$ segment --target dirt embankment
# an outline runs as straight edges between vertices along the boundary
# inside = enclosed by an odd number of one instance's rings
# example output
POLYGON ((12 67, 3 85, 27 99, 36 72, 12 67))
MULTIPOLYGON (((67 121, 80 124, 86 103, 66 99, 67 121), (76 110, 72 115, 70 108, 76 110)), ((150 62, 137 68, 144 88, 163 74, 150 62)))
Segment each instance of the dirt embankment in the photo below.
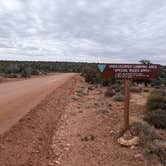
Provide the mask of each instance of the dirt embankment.
MULTIPOLYGON (((93 88, 88 90, 88 85, 83 82, 77 90, 75 94, 72 98, 73 100, 68 105, 62 117, 61 116, 60 126, 54 133, 52 140, 52 151, 53 156, 50 165, 71 166, 144 166, 144 161, 143 157, 140 152, 139 148, 136 147, 132 149, 120 146, 117 142, 117 137, 119 132, 123 125, 123 115, 124 107, 123 102, 115 102, 110 98, 104 97, 105 88, 97 87, 99 88, 93 88)), ((133 94, 131 102, 131 121, 135 120, 134 116, 135 117, 143 113, 144 109, 144 104, 143 97, 146 102, 147 93, 141 93, 137 95, 133 94), (142 102, 138 101, 142 100, 142 102)))

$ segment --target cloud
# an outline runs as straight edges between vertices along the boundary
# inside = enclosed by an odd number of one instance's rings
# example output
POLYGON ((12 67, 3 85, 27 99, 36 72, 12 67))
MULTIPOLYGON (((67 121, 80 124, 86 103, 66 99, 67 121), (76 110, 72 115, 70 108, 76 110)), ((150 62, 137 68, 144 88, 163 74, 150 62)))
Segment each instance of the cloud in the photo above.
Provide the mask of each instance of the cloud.
POLYGON ((166 0, 160 0, 156 1, 152 0, 126 0, 122 1, 118 0, 95 0, 91 1, 87 0, 36 0, 0 0, 0 59, 26 60, 75 61, 102 62, 135 63, 142 59, 148 59, 155 63, 159 63, 166 64, 166 49, 165 45, 166 41, 166 33, 165 29, 166 25, 166 0))

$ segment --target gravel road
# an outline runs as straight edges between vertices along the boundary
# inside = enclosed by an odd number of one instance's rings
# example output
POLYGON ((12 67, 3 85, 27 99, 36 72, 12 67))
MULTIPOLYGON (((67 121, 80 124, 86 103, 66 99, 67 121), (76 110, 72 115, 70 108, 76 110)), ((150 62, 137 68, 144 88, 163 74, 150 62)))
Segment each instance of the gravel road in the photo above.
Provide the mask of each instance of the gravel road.
POLYGON ((48 76, 44 76, 25 80, 14 81, 10 82, 2 83, 0 85, 0 134, 1 134, 7 130, 21 118, 29 111, 42 101, 47 95, 53 91, 58 87, 76 75, 76 74, 72 73, 68 74, 62 73, 64 74, 57 74, 48 76))

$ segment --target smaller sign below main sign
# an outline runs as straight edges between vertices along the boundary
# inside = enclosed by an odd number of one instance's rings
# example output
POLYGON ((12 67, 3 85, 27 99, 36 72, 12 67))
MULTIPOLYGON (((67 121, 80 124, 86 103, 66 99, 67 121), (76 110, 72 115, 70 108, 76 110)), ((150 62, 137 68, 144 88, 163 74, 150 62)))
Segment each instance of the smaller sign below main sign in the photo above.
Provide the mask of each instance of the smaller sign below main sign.
POLYGON ((140 79, 147 80, 155 78, 159 73, 160 65, 154 64, 145 65, 143 64, 98 64, 98 67, 100 71, 101 72, 103 77, 107 79, 140 79))

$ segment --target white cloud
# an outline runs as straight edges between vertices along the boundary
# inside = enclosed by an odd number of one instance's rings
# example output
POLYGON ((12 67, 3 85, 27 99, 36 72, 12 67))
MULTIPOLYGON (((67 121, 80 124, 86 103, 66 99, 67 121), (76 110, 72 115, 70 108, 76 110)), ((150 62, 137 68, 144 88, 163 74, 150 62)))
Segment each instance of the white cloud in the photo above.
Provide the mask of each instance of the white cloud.
POLYGON ((91 1, 87 0, 37 0, 0 0, 0 59, 49 60, 77 61, 102 62, 137 62, 141 59, 149 59, 155 63, 159 63, 166 64, 166 49, 165 45, 166 41, 166 33, 165 29, 166 25, 166 0, 160 0, 156 1, 152 0, 123 0, 95 0, 91 1))
POLYGON ((21 7, 21 4, 19 0, 0 0, 0 8, 3 8, 5 10, 12 11, 16 11, 20 9, 21 9, 22 5, 21 7))

